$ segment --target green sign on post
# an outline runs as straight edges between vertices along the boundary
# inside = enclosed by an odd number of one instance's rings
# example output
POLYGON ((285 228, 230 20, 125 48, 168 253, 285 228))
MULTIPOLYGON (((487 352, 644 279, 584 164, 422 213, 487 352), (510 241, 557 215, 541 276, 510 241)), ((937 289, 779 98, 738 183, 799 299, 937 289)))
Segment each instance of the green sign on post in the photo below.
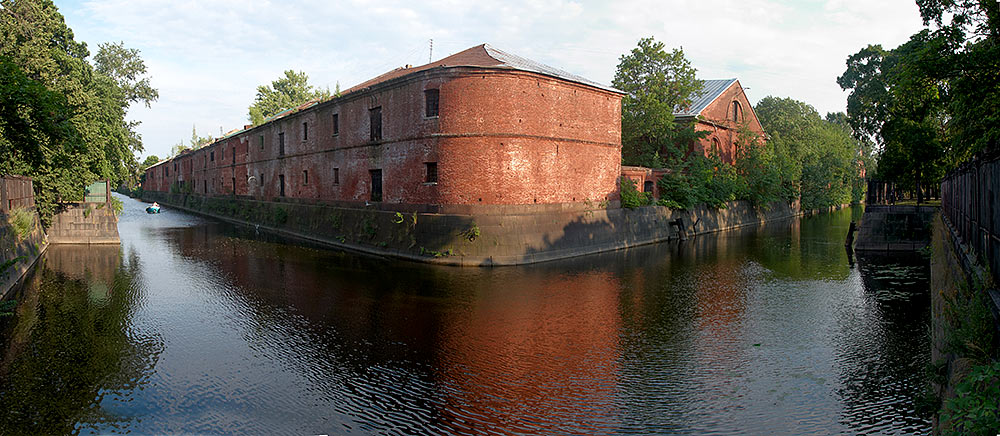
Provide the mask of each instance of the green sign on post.
POLYGON ((92 183, 85 188, 85 202, 95 202, 104 203, 109 202, 108 182, 105 180, 92 183))

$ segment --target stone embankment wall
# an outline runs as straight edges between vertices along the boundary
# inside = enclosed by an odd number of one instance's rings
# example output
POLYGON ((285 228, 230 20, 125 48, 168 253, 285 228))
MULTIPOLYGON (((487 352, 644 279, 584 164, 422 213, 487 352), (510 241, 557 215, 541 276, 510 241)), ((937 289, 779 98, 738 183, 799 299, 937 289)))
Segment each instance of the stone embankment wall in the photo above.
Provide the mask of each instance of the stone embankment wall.
MULTIPOLYGON (((992 283, 987 269, 983 268, 973 249, 962 242, 958 231, 946 217, 939 215, 935 217, 931 241, 931 298, 932 314, 931 337, 931 362, 940 367, 941 383, 935 383, 934 389, 943 403, 956 397, 955 388, 970 372, 977 363, 973 358, 957 355, 954 348, 956 324, 982 321, 971 321, 968 311, 973 305, 984 304, 991 310, 995 338, 1000 338, 1000 293, 992 283)), ((935 434, 942 428, 935 415, 935 434)), ((999 345, 994 343, 994 349, 999 345)))
POLYGON ((633 209, 605 208, 598 204, 554 207, 542 209, 530 206, 498 206, 487 213, 479 207, 476 214, 400 212, 377 209, 377 205, 367 208, 352 208, 310 203, 272 202, 232 197, 207 197, 146 191, 142 199, 228 221, 340 248, 384 256, 451 265, 482 266, 526 264, 615 250, 657 242, 679 237, 677 228, 669 223, 679 218, 683 220, 686 236, 708 233, 800 215, 798 204, 777 203, 765 211, 756 210, 744 202, 732 202, 727 209, 715 210, 700 207, 689 211, 675 211, 657 205, 633 209))
POLYGON ((8 221, 8 216, 0 211, 0 300, 6 297, 7 293, 12 289, 35 263, 47 246, 46 238, 36 214, 34 217, 34 224, 32 230, 26 237, 22 238, 18 235, 8 221))
POLYGON ((926 247, 930 241, 932 222, 938 211, 938 207, 922 206, 892 206, 868 205, 865 209, 858 235, 854 248, 858 251, 915 251, 926 247))
POLYGON ((48 232, 49 242, 53 244, 119 244, 120 240, 117 225, 117 218, 110 203, 72 203, 64 205, 65 209, 61 211, 54 216, 48 232))

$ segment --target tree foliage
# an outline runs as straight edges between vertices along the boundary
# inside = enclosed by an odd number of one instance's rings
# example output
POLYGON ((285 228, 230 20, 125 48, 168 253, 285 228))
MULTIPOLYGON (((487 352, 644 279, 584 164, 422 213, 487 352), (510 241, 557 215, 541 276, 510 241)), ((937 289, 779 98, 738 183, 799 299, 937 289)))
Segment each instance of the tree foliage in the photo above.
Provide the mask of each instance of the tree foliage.
POLYGON ((263 85, 258 87, 254 104, 249 107, 249 120, 255 125, 263 124, 264 120, 285 110, 300 105, 317 98, 328 98, 331 94, 329 89, 315 89, 308 82, 308 76, 303 72, 296 72, 292 70, 286 70, 283 77, 271 82, 271 86, 263 85))
POLYGON ((676 124, 673 114, 675 109, 690 105, 692 96, 702 89, 703 82, 696 78, 696 70, 685 57, 682 48, 667 52, 663 43, 650 38, 643 38, 629 54, 621 56, 612 85, 626 93, 622 100, 622 159, 625 164, 652 167, 663 167, 670 163, 677 163, 683 158, 691 141, 699 137, 692 123, 676 124))
POLYGON ((842 88, 851 91, 848 101, 849 122, 859 137, 872 139, 878 146, 878 177, 900 183, 905 189, 934 184, 950 169, 976 152, 997 150, 1000 145, 1000 79, 1000 4, 993 1, 963 0, 917 0, 925 25, 931 26, 915 34, 905 43, 889 51, 877 45, 870 45, 848 58, 846 72, 837 80, 842 88))
POLYGON ((0 111, 0 172, 30 176, 34 179, 36 202, 42 220, 47 223, 58 201, 82 199, 83 187, 97 179, 108 179, 115 185, 134 176, 138 167, 134 153, 142 149, 141 140, 135 129, 138 123, 125 120, 126 111, 131 104, 141 102, 148 104, 157 98, 156 90, 150 87, 145 68, 137 50, 127 49, 121 43, 100 45, 93 64, 86 59, 91 55, 85 43, 75 41, 72 32, 51 0, 0 0, 0 100, 4 103, 0 111))

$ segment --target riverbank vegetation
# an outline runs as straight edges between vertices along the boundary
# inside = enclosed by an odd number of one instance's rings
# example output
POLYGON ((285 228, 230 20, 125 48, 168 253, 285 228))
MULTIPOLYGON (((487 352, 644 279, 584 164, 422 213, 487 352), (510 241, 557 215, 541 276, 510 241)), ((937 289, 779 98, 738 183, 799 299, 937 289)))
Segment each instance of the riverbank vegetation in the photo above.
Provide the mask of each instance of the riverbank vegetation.
POLYGON ((668 207, 686 209, 702 204, 717 208, 732 200, 746 200, 760 207, 775 201, 792 201, 801 198, 803 209, 816 209, 859 201, 864 193, 864 172, 872 163, 870 146, 855 137, 844 113, 828 114, 825 119, 809 104, 788 98, 765 97, 754 109, 768 137, 758 137, 744 126, 740 130, 734 163, 727 163, 715 155, 704 156, 691 151, 691 144, 705 136, 708 132, 698 132, 692 121, 678 122, 673 117, 674 108, 690 105, 692 97, 702 90, 703 81, 696 79, 696 71, 679 48, 667 52, 663 43, 645 37, 629 54, 621 56, 613 85, 626 93, 622 101, 622 164, 670 169, 659 181, 660 204, 668 207))
POLYGON ((134 153, 143 149, 141 139, 136 130, 138 122, 126 120, 126 113, 131 104, 141 103, 148 105, 159 97, 151 85, 138 50, 126 48, 123 43, 102 43, 92 58, 86 43, 78 42, 51 0, 0 0, 0 174, 14 174, 32 177, 34 181, 35 203, 43 223, 48 223, 59 201, 82 200, 84 187, 95 180, 108 179, 113 186, 136 177, 138 166, 134 153))

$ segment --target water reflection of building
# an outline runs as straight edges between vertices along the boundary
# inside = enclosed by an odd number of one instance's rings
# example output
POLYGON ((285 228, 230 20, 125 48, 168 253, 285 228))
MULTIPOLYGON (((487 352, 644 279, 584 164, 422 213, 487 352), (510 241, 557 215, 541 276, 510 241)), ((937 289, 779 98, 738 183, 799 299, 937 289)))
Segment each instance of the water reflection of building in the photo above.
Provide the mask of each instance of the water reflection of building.
POLYGON ((121 246, 116 244, 96 244, 92 245, 74 244, 54 244, 47 249, 44 257, 46 268, 63 275, 69 279, 81 281, 88 284, 88 297, 93 301, 100 301, 106 299, 110 293, 114 283, 115 275, 121 263, 121 246))
MULTIPOLYGON (((175 248, 184 256, 209 263, 226 284, 221 291, 247 309, 242 315, 260 328, 251 335, 270 330, 284 337, 297 355, 317 353, 309 358, 324 362, 337 361, 337 368, 349 370, 351 383, 362 383, 373 392, 384 392, 364 401, 388 401, 431 410, 433 417, 427 428, 440 426, 450 433, 479 429, 486 425, 543 432, 578 431, 611 419, 601 414, 617 413, 614 398, 619 381, 619 279, 609 272, 590 272, 553 276, 551 270, 460 270, 374 261, 329 251, 263 242, 217 234, 211 226, 179 230, 175 248), (385 380, 373 379, 374 374, 397 374, 385 380), (297 344, 304 330, 310 344, 297 344), (296 324, 299 315, 309 322, 296 324), (407 379, 406 385, 388 385, 407 379)), ((331 380, 344 377, 329 373, 331 380)), ((316 369, 302 367, 304 374, 316 369)))
POLYGON ((455 433, 466 432, 485 425, 511 432, 571 433, 595 431, 595 427, 613 420, 617 410, 615 398, 619 383, 620 363, 619 337, 621 324, 619 305, 620 284, 617 277, 605 272, 589 272, 576 275, 546 276, 521 275, 503 280, 482 281, 486 285, 476 290, 476 298, 466 310, 446 314, 441 331, 437 381, 448 389, 447 403, 441 412, 450 430, 455 433))

